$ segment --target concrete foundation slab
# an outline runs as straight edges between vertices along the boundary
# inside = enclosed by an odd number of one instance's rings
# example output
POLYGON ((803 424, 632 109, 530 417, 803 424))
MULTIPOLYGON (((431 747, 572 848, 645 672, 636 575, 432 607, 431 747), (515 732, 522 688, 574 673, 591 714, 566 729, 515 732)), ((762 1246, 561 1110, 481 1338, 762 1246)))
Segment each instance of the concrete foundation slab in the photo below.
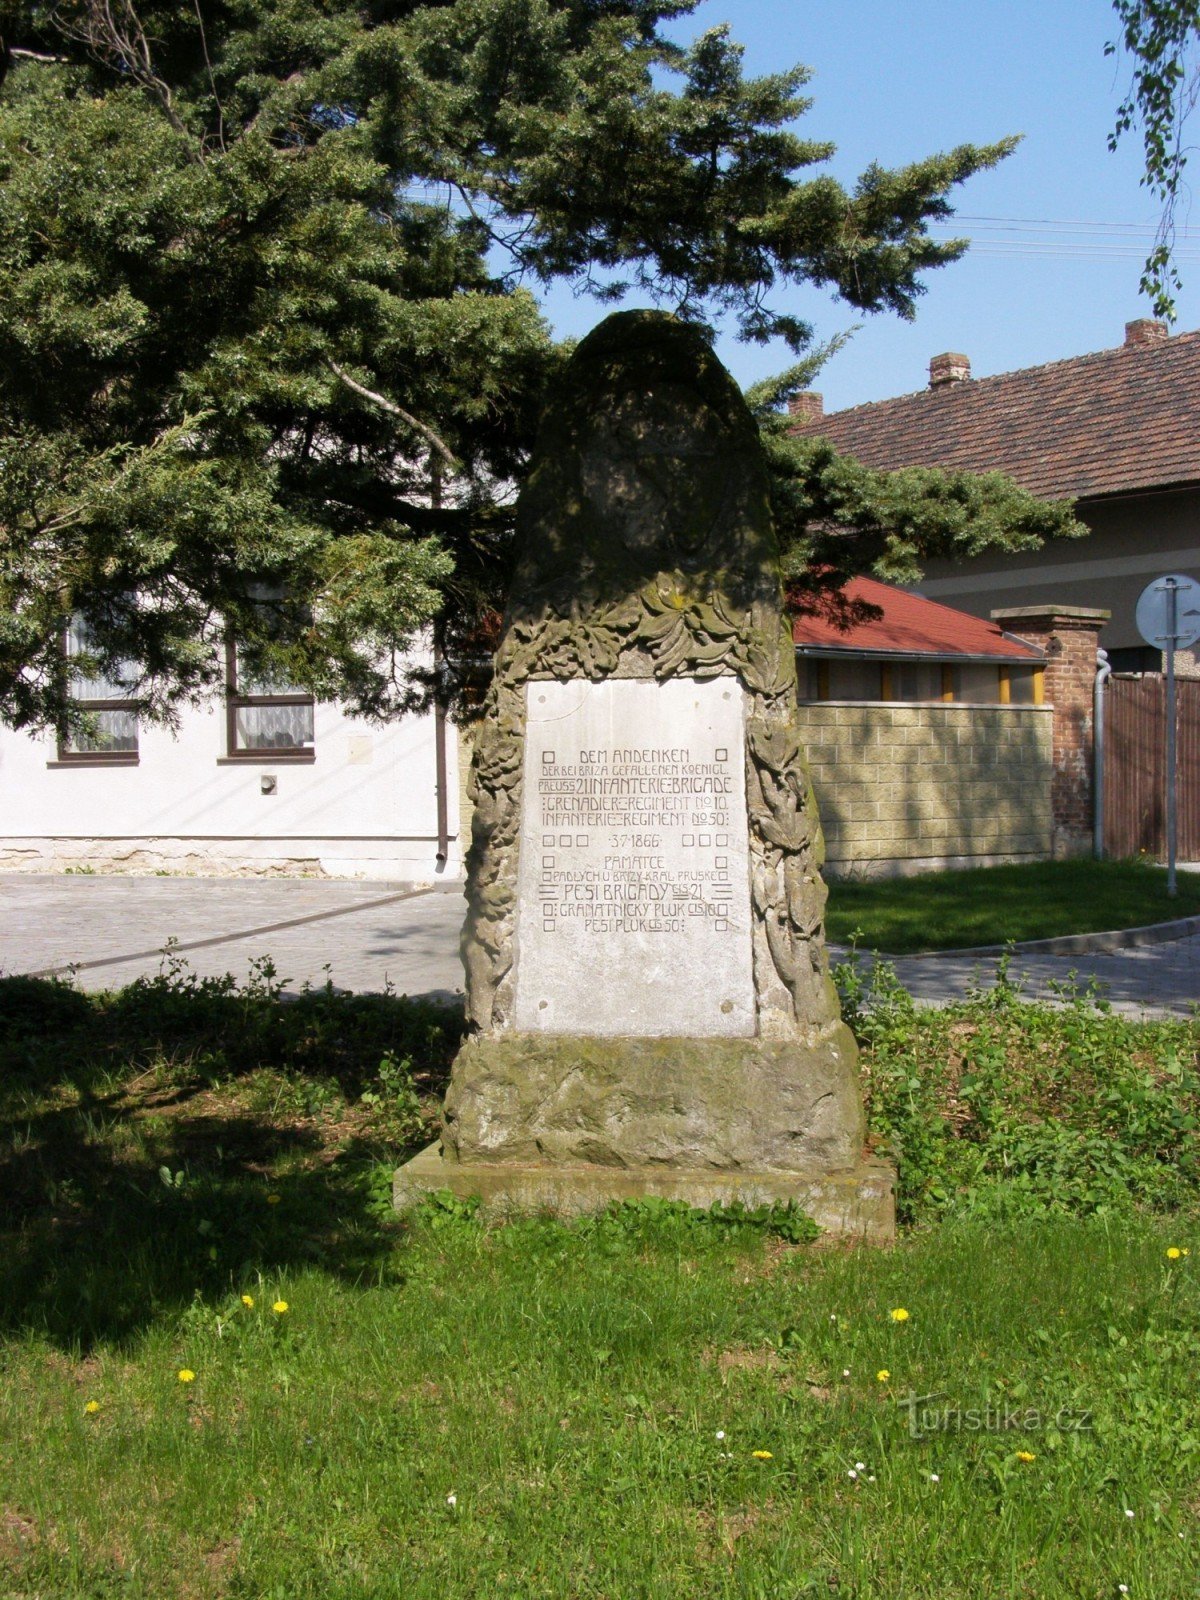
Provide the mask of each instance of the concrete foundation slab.
POLYGON ((559 1216, 576 1216, 601 1211, 611 1203, 651 1196, 680 1200, 699 1208, 738 1201, 748 1207, 791 1202, 815 1220, 828 1235, 878 1244, 892 1241, 895 1235, 895 1170, 883 1163, 865 1161, 847 1171, 818 1173, 669 1168, 636 1168, 578 1164, 460 1163, 444 1159, 440 1144, 435 1142, 395 1172, 393 1195, 398 1212, 409 1210, 429 1194, 447 1190, 459 1198, 479 1197, 485 1210, 500 1216, 547 1211, 559 1216))

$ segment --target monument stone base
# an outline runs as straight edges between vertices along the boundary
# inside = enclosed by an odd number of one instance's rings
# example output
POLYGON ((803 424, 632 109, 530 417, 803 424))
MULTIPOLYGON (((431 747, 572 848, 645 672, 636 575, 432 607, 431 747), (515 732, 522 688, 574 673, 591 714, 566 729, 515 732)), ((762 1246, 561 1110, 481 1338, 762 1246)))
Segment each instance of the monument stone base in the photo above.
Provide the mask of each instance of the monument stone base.
POLYGON ((462 1199, 478 1197, 485 1212, 501 1215, 548 1212, 563 1218, 602 1211, 610 1204, 651 1196, 682 1201, 697 1208, 739 1202, 748 1207, 792 1202, 831 1236, 879 1244, 895 1239, 895 1170, 883 1162, 863 1161, 849 1170, 836 1172, 747 1171, 670 1167, 626 1168, 583 1163, 563 1164, 460 1162, 444 1159, 440 1143, 434 1143, 395 1171, 393 1197, 397 1212, 409 1210, 430 1194, 445 1190, 462 1199))
POLYGON ((851 1168, 861 1157, 865 1135, 853 1035, 837 1020, 795 1039, 608 1038, 510 1033, 468 1038, 457 1056, 444 1109, 443 1143, 448 1159, 464 1163, 537 1162, 632 1168, 667 1166, 757 1171, 836 1171, 851 1168))

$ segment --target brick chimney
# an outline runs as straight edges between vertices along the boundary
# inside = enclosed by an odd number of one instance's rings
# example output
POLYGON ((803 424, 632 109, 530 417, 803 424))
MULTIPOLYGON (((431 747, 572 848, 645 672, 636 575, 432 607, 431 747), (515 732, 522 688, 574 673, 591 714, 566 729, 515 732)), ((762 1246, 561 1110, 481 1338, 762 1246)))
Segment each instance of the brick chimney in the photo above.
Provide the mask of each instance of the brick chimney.
POLYGON ((815 391, 806 391, 789 398, 788 407, 790 415, 798 421, 805 423, 815 422, 823 417, 823 395, 815 391))
POLYGON ((1152 319, 1145 318, 1126 322, 1124 343, 1125 347, 1154 345, 1166 341, 1170 335, 1166 323, 1152 319))
POLYGON ((934 389, 970 380, 971 374, 969 357, 961 353, 947 352, 933 357, 929 364, 929 388, 934 389))

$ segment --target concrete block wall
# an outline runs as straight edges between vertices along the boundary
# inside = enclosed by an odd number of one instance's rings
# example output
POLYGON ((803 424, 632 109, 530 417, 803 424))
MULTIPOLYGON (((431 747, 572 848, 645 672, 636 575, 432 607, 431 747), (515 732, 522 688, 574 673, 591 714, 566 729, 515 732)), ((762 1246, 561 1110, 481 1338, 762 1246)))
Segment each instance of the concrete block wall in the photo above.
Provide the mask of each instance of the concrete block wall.
POLYGON ((799 707, 808 763, 824 831, 827 876, 889 876, 953 866, 976 866, 1050 858, 1053 852, 1053 709, 1049 706, 818 702, 799 707))

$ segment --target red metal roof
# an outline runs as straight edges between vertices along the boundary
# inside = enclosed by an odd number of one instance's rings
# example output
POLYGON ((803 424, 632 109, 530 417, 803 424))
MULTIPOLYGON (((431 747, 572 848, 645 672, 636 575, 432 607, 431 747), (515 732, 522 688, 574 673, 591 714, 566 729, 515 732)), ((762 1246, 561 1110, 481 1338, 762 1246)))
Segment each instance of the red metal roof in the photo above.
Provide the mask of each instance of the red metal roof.
POLYGON ((840 591, 845 600, 877 607, 883 614, 877 619, 852 623, 848 629, 840 628, 832 617, 837 608, 828 606, 821 615, 796 615, 793 620, 794 642, 807 651, 825 651, 933 657, 939 659, 963 658, 1042 661, 1042 652, 1005 633, 998 625, 867 577, 856 577, 840 591))
POLYGON ((974 472, 1003 471, 1032 493, 1052 499, 1124 493, 1200 481, 1200 331, 1142 344, 1133 344, 1010 373, 946 384, 908 395, 795 421, 796 434, 826 437, 838 450, 870 467, 885 469, 922 466, 974 472))

